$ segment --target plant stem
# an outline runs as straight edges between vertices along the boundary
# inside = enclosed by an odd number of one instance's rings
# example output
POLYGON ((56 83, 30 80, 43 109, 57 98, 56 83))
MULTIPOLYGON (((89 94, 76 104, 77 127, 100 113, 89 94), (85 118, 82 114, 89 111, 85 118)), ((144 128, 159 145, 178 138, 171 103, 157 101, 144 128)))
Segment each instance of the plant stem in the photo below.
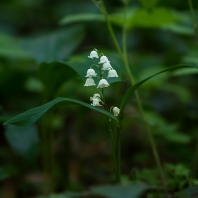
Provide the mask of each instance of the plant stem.
POLYGON ((117 183, 117 166, 116 151, 115 142, 112 129, 111 121, 112 120, 107 117, 108 128, 110 137, 112 151, 113 161, 114 163, 114 167, 115 179, 117 183))
MULTIPOLYGON (((196 143, 195 154, 193 163, 192 174, 191 172, 192 177, 196 178, 197 174, 198 164, 198 137, 196 141, 196 143)), ((188 0, 189 7, 190 7, 192 22, 194 27, 196 39, 198 43, 198 33, 197 24, 195 16, 193 7, 192 2, 191 0, 188 0)))
POLYGON ((48 114, 48 127, 49 139, 48 137, 49 145, 49 155, 50 171, 50 177, 51 175, 50 182, 50 186, 51 192, 53 192, 55 187, 55 182, 56 184, 55 179, 56 179, 55 176, 55 163, 54 146, 54 130, 53 130, 51 122, 52 122, 53 111, 51 110, 48 114))
MULTIPOLYGON (((111 147, 113 160, 114 168, 115 178, 117 182, 117 166, 116 153, 115 142, 112 129, 111 120, 111 119, 107 117, 107 122, 109 134, 111 143, 111 147)), ((102 92, 103 102, 105 103, 104 89, 102 88, 101 94, 102 92)), ((105 104, 103 108, 106 110, 107 110, 105 104)), ((101 70, 100 73, 101 75, 101 70)))
POLYGON ((192 1, 190 0, 188 0, 189 5, 191 13, 191 16, 194 28, 195 32, 195 35, 198 42, 198 29, 196 28, 198 28, 197 25, 196 18, 195 17, 194 10, 192 5, 192 1))
POLYGON ((117 131, 116 142, 116 146, 115 150, 116 154, 116 166, 117 164, 116 169, 116 183, 120 183, 121 181, 121 170, 120 172, 121 166, 120 164, 121 160, 121 126, 119 127, 117 127, 117 131))
POLYGON ((114 32, 109 19, 108 14, 104 5, 103 0, 99 1, 101 2, 101 11, 103 14, 105 18, 105 20, 107 24, 108 29, 112 38, 113 42, 114 43, 117 50, 121 58, 123 59, 123 55, 120 47, 115 36, 114 32))
POLYGON ((196 178, 197 174, 198 161, 198 137, 196 141, 197 141, 196 143, 195 154, 193 163, 192 176, 192 177, 196 178))
MULTIPOLYGON (((108 14, 104 5, 103 1, 101 1, 101 9, 105 17, 106 23, 115 46, 118 52, 124 63, 125 67, 126 70, 132 85, 134 84, 134 78, 129 66, 127 54, 127 42, 126 44, 127 38, 127 15, 127 4, 123 4, 125 5, 125 9, 123 21, 123 35, 122 39, 123 45, 123 53, 118 43, 116 38, 111 24, 109 19, 108 14)), ((153 137, 152 134, 148 128, 147 126, 146 128, 147 134, 150 142, 155 160, 160 174, 162 184, 166 197, 169 197, 167 191, 165 183, 165 181, 162 168, 159 157, 156 147, 156 145, 153 137)), ((144 114, 138 91, 135 91, 135 95, 137 100, 138 107, 142 118, 145 119, 144 114)))

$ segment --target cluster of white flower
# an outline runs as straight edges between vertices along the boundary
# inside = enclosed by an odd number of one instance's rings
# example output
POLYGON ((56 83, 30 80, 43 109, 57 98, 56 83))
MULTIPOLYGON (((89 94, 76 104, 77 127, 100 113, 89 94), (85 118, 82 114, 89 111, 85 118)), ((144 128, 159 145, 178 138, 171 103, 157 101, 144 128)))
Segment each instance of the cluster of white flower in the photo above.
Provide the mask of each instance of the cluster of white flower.
MULTIPOLYGON (((108 71, 108 73, 107 78, 114 77, 118 77, 116 70, 113 69, 107 57, 102 54, 100 57, 99 56, 96 49, 95 49, 91 51, 90 56, 87 57, 92 59, 95 58, 101 58, 98 64, 102 64, 102 66, 95 64, 93 66, 99 67, 101 71, 99 72, 102 74, 106 71, 108 71)), ((94 69, 91 68, 92 66, 87 71, 87 75, 84 77, 87 77, 87 79, 84 85, 85 86, 94 86, 96 85, 92 77, 97 77, 100 79, 97 88, 102 88, 107 87, 110 85, 107 81, 107 80, 102 77, 102 75, 99 78, 97 75, 97 74, 94 69)), ((91 105, 96 106, 102 106, 103 102, 99 93, 95 93, 93 97, 90 97, 91 102, 92 101, 91 105)), ((118 115, 120 112, 119 108, 113 106, 112 111, 114 115, 114 116, 118 116, 118 115)))
MULTIPOLYGON (((106 56, 102 55, 100 58, 100 62, 97 64, 103 64, 102 68, 100 68, 104 71, 108 70, 109 71, 108 74, 107 78, 112 77, 118 77, 116 70, 114 70, 110 64, 110 62, 106 56)), ((84 86, 94 86, 96 85, 92 77, 96 77, 97 75, 97 74, 94 69, 90 68, 89 70, 88 68, 87 75, 84 77, 87 77, 87 79, 84 86)), ((102 80, 101 78, 97 87, 97 88, 101 88, 108 87, 110 85, 107 81, 107 80, 102 78, 102 80)), ((87 57, 90 58, 92 59, 95 58, 99 58, 99 56, 96 50, 92 50, 94 51, 91 51, 90 56, 87 57)))

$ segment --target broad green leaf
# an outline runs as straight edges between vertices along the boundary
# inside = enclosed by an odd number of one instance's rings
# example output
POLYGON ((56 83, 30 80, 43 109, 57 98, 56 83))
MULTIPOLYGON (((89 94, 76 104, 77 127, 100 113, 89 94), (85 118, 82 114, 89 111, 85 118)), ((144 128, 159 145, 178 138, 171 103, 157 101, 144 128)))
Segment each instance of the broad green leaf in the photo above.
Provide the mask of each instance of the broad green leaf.
POLYGON ((124 95, 122 100, 121 103, 120 108, 121 114, 123 110, 126 104, 126 103, 132 94, 143 84, 150 79, 162 73, 169 71, 185 68, 194 68, 198 69, 198 66, 193 64, 180 64, 178 65, 172 66, 155 74, 150 76, 151 77, 146 78, 138 83, 129 88, 124 95))
POLYGON ((114 185, 98 186, 91 188, 91 192, 97 195, 106 196, 104 197, 111 198, 136 198, 140 197, 141 194, 150 188, 150 187, 143 184, 117 184, 119 185, 114 185))
POLYGON ((152 127, 152 131, 154 135, 158 136, 170 142, 176 143, 185 144, 189 143, 191 140, 192 139, 190 135, 183 133, 180 132, 179 129, 178 125, 176 124, 169 123, 163 119, 163 118, 156 114, 152 112, 153 113, 147 113, 146 111, 145 118, 145 119, 138 117, 132 116, 132 119, 142 122, 142 123, 152 127))
POLYGON ((145 8, 150 9, 154 7, 155 7, 156 3, 157 5, 158 0, 149 0, 151 1, 145 0, 140 0, 140 1, 145 8))
MULTIPOLYGON (((126 19, 124 19, 124 10, 122 10, 109 14, 109 18, 112 23, 118 25, 122 27, 123 23, 127 23, 127 27, 129 28, 140 27, 161 27, 164 25, 172 23, 175 21, 175 18, 171 11, 167 10, 168 9, 161 7, 163 8, 155 8, 151 11, 148 10, 143 8, 137 9, 139 8, 129 8, 127 12, 126 19)), ((60 24, 64 25, 69 23, 78 22, 94 21, 101 22, 105 22, 103 15, 99 14, 95 14, 89 13, 91 14, 78 14, 67 16, 60 21, 60 24)))
MULTIPOLYGON (((152 0, 152 4, 151 2, 146 0, 141 0, 150 5, 145 7, 151 7, 154 9, 150 10, 144 8, 130 7, 129 7, 126 14, 126 20, 124 17, 124 9, 119 9, 121 10, 109 14, 109 18, 112 23, 121 27, 123 26, 123 23, 126 23, 128 29, 141 27, 148 28, 160 28, 181 34, 190 35, 194 34, 193 29, 191 26, 191 19, 188 14, 187 14, 183 12, 178 12, 174 10, 168 10, 167 8, 159 7, 153 8, 155 5, 157 0, 152 0)), ((81 14, 69 15, 63 18, 60 22, 61 25, 65 25, 70 23, 85 22, 89 21, 98 22, 105 22, 103 15, 99 14, 91 13, 79 13, 81 14)))
POLYGON ((183 24, 171 23, 172 24, 167 24, 160 28, 164 29, 162 30, 167 30, 175 33, 187 35, 193 35, 194 33, 194 32, 193 28, 186 26, 188 25, 183 24))
POLYGON ((146 9, 140 9, 134 14, 133 18, 130 19, 131 24, 136 27, 161 27, 165 25, 165 24, 169 24, 174 22, 175 20, 173 15, 171 11, 165 8, 156 8, 150 11, 146 9))
POLYGON ((32 126, 27 129, 20 128, 13 126, 7 126, 5 132, 5 136, 8 142, 15 152, 23 157, 32 159, 32 157, 36 157, 38 149, 39 138, 38 135, 37 130, 35 126, 32 126))
POLYGON ((175 19, 175 21, 174 23, 166 24, 162 27, 161 28, 165 30, 167 30, 175 33, 187 35, 194 35, 194 29, 192 25, 191 16, 190 17, 189 13, 183 12, 180 11, 180 12, 173 10, 171 10, 171 12, 173 15, 175 19))
POLYGON ((63 29, 53 32, 42 35, 26 38, 21 40, 21 44, 24 49, 28 52, 31 53, 32 57, 39 63, 42 62, 61 61, 67 58, 76 48, 80 43, 82 40, 84 36, 84 30, 83 26, 79 25, 75 25, 77 26, 74 26, 63 29))
POLYGON ((198 196, 198 185, 194 185, 196 186, 191 186, 185 189, 180 191, 180 192, 175 193, 175 196, 176 198, 179 197, 177 198, 182 197, 193 198, 197 198, 198 196))
POLYGON ((91 109, 99 112, 107 116, 117 123, 118 125, 118 119, 110 113, 100 108, 98 108, 84 102, 68 98, 65 98, 59 97, 43 105, 29 110, 23 113, 18 115, 11 119, 5 122, 4 125, 12 125, 20 127, 28 127, 34 123, 51 108, 56 105, 60 103, 67 105, 75 104, 84 106, 91 109))
POLYGON ((81 13, 73 15, 68 15, 63 18, 59 23, 62 25, 68 24, 71 23, 86 21, 93 21, 104 22, 104 16, 102 14, 88 13, 81 13))
POLYGON ((51 194, 47 196, 38 196, 34 198, 83 198, 90 197, 91 195, 91 193, 89 192, 66 192, 68 193, 55 194, 51 194))
POLYGON ((62 84, 66 82, 72 78, 77 74, 75 70, 73 68, 66 64, 62 62, 53 62, 51 63, 41 63, 39 67, 38 74, 39 78, 43 84, 45 88, 46 93, 50 96, 52 96, 55 94, 62 84))
POLYGON ((178 76, 182 75, 197 74, 198 72, 198 70, 195 68, 186 68, 178 70, 177 70, 173 72, 173 75, 178 76))
POLYGON ((0 57, 11 58, 23 59, 27 59, 31 58, 31 54, 21 48, 20 44, 16 38, 7 36, 7 35, 0 34, 0 57))

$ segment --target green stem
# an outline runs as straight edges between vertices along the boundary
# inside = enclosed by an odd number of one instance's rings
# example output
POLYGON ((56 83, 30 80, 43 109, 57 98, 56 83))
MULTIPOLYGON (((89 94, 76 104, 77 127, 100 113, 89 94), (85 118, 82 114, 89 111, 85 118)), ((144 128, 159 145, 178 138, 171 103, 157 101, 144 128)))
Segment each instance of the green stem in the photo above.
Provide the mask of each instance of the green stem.
MULTIPOLYGON (((113 41, 118 52, 123 61, 127 72, 132 85, 134 84, 134 78, 129 66, 127 54, 127 47, 126 43, 127 39, 127 23, 125 22, 123 24, 123 39, 122 37, 123 45, 123 52, 122 52, 120 47, 115 36, 112 26, 109 19, 108 14, 104 5, 103 1, 101 0, 101 9, 105 17, 106 23, 113 41)), ((162 168, 159 157, 156 147, 156 145, 153 137, 152 134, 148 128, 147 126, 146 128, 147 134, 151 145, 155 160, 161 177, 161 180, 165 195, 168 197, 167 189, 166 188, 165 181, 163 173, 162 168)), ((135 91, 135 95, 137 100, 138 107, 142 118, 144 119, 144 113, 140 99, 138 92, 139 91, 135 91)), ((124 20, 123 21, 126 21, 127 16, 127 4, 125 4, 124 20)))
MULTIPOLYGON (((47 135, 45 127, 45 118, 42 118, 41 121, 41 137, 42 143, 41 141, 42 151, 42 164, 44 173, 47 179, 48 179, 49 175, 49 168, 48 161, 48 157, 47 146, 48 148, 47 141, 47 135)), ((48 184, 46 184, 43 189, 43 193, 46 194, 50 191, 49 190, 48 184)))
POLYGON ((166 186, 165 179, 163 172, 163 171, 159 157, 156 146, 154 139, 150 130, 148 126, 145 128, 147 129, 147 133, 152 149, 153 154, 156 161, 156 162, 160 176, 162 184, 163 189, 164 191, 165 196, 166 194, 166 198, 168 198, 169 197, 166 186))
MULTIPOLYGON (((116 153, 115 142, 112 129, 111 120, 111 119, 107 117, 107 122, 109 133, 111 144, 112 155, 113 159, 114 168, 115 178, 117 182, 117 166, 116 153)), ((104 90, 102 87, 102 93, 103 101, 105 104, 104 90)), ((107 110, 105 105, 104 108, 106 110, 107 110)))
POLYGON ((112 129, 111 121, 112 120, 107 117, 108 128, 110 137, 112 152, 113 161, 114 165, 114 168, 115 178, 117 182, 117 166, 116 153, 115 142, 112 129))
MULTIPOLYGON (((111 119, 107 117, 107 122, 109 134, 110 138, 111 146, 113 161, 114 166, 115 180, 117 177, 117 164, 116 155, 115 142, 112 129, 111 120, 111 119)), ((105 103, 104 89, 102 87, 102 94, 104 105, 105 103)), ((107 110, 105 105, 104 108, 106 110, 107 110)), ((101 71, 100 72, 101 74, 101 71)))
POLYGON ((121 58, 122 57, 123 59, 123 55, 120 47, 115 36, 114 32, 109 19, 108 14, 104 5, 103 0, 99 1, 101 2, 101 10, 104 15, 106 23, 107 23, 108 29, 112 38, 113 42, 114 43, 117 50, 121 58))
MULTIPOLYGON (((194 159, 193 164, 192 175, 191 173, 192 177, 196 178, 197 174, 198 164, 198 137, 197 140, 196 146, 194 159)), ((189 5, 191 13, 191 16, 194 28, 197 41, 198 43, 198 33, 196 20, 193 7, 192 5, 192 1, 190 0, 188 0, 189 5)))
POLYGON ((198 137, 196 141, 197 141, 196 143, 195 154, 193 163, 192 176, 192 177, 196 178, 197 174, 198 161, 198 137))
POLYGON ((48 137, 49 143, 49 158, 50 170, 50 174, 51 178, 50 183, 51 192, 53 192, 55 187, 55 183, 57 183, 53 180, 55 180, 55 164, 54 147, 54 131, 51 124, 53 113, 52 111, 48 113, 48 127, 49 139, 48 137))
POLYGON ((191 13, 191 16, 194 28, 195 32, 195 34, 198 42, 198 35, 197 24, 195 16, 194 11, 192 4, 192 1, 190 0, 188 0, 189 5, 191 13))
POLYGON ((117 132, 116 143, 115 153, 116 151, 116 183, 120 183, 121 181, 121 170, 120 172, 121 166, 120 164, 121 160, 121 126, 117 128, 117 132))
MULTIPOLYGON (((54 132, 51 125, 52 117, 53 115, 51 111, 46 115, 46 116, 42 118, 41 126, 42 140, 43 158, 43 165, 44 171, 46 175, 49 182, 47 183, 44 192, 45 190, 45 193, 53 192, 54 188, 54 183, 55 185, 54 178, 55 172, 54 163, 55 165, 54 154, 53 142, 54 138, 54 132)), ((48 96, 47 98, 45 92, 43 95, 43 99, 42 103, 46 103, 48 100, 48 96)))
MULTIPOLYGON (((43 117, 41 120, 41 131, 42 143, 41 141, 42 147, 42 160, 44 173, 47 179, 47 181, 50 177, 50 164, 48 163, 49 155, 49 147, 48 140, 47 125, 47 121, 46 117, 43 117)), ((50 191, 50 187, 48 181, 45 185, 43 191, 44 189, 44 194, 48 194, 50 191)), ((47 99, 46 100, 46 96, 44 92, 42 99, 42 103, 46 103, 47 99)))

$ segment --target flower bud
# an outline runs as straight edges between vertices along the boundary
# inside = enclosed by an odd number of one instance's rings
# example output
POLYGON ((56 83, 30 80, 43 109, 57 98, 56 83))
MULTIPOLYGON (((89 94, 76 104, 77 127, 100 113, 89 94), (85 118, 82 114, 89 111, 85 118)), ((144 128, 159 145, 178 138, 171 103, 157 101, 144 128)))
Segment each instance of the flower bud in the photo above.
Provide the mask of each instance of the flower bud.
POLYGON ((120 114, 120 109, 116 107, 114 107, 112 111, 113 111, 114 116, 118 116, 119 112, 120 114))

